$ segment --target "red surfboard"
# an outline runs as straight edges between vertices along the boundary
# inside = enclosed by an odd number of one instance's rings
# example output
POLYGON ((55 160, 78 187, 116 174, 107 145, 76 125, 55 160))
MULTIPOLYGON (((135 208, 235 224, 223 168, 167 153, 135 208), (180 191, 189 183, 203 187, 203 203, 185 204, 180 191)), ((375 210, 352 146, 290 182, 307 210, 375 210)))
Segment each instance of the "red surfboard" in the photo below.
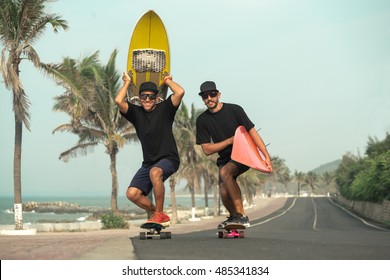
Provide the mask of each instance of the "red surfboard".
POLYGON ((240 163, 265 173, 270 173, 270 169, 265 161, 265 157, 262 153, 258 148, 250 135, 244 126, 239 126, 236 130, 234 138, 232 153, 231 158, 236 161, 240 163))

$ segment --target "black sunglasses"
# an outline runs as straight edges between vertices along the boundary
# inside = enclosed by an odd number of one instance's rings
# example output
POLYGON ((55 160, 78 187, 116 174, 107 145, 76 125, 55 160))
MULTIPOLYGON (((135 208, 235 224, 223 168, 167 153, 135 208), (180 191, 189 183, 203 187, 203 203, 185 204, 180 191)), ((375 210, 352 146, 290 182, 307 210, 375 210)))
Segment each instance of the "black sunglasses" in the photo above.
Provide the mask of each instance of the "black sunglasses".
POLYGON ((201 97, 204 101, 205 100, 210 96, 211 98, 215 98, 218 94, 218 92, 216 91, 212 91, 214 92, 207 92, 201 95, 201 97))
POLYGON ((147 100, 145 99, 149 98, 149 100, 155 100, 157 96, 157 94, 153 93, 151 94, 139 94, 140 99, 143 100, 147 100))

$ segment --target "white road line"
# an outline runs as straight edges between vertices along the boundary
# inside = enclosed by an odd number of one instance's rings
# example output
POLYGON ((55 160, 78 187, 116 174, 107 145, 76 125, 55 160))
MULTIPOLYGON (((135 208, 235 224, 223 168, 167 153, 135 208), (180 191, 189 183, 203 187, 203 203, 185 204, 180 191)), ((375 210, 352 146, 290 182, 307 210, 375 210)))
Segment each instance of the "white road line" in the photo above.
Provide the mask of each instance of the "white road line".
POLYGON ((292 209, 292 208, 295 204, 297 198, 295 197, 293 202, 290 207, 281 213, 264 221, 254 224, 250 224, 252 225, 249 227, 253 227, 261 225, 275 219, 280 217, 281 216, 285 214, 292 209))
POLYGON ((346 212, 368 226, 385 231, 390 231, 390 230, 371 224, 365 220, 354 214, 342 206, 334 202, 333 202, 331 198, 328 198, 329 201, 334 205, 338 207, 346 212))
POLYGON ((313 198, 311 198, 314 209, 314 215, 313 228, 315 231, 319 231, 321 230, 317 229, 316 224, 317 226, 317 219, 318 215, 316 205, 313 198))

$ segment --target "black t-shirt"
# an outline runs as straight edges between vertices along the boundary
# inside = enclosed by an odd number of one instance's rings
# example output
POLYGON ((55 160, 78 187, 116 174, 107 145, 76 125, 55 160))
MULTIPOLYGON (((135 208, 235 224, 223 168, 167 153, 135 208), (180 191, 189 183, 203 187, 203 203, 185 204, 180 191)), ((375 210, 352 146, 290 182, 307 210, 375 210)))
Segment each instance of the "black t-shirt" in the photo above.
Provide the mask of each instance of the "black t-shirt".
POLYGON ((134 125, 138 137, 142 145, 143 159, 142 166, 149 166, 164 158, 172 161, 178 168, 180 161, 176 144, 172 130, 173 121, 178 108, 173 105, 170 95, 166 100, 157 104, 155 109, 150 112, 145 111, 142 106, 137 106, 128 102, 128 110, 126 114, 121 113, 126 119, 134 125))
MULTIPOLYGON (((254 125, 248 117, 242 107, 235 104, 223 103, 222 109, 215 113, 213 113, 207 110, 200 115, 197 120, 196 125, 197 132, 196 139, 196 144, 217 143, 227 139, 233 136, 238 126, 243 125, 248 131, 254 127, 254 125)), ((230 145, 218 153, 219 157, 217 161, 218 166, 224 165, 231 159, 232 145, 230 145)))

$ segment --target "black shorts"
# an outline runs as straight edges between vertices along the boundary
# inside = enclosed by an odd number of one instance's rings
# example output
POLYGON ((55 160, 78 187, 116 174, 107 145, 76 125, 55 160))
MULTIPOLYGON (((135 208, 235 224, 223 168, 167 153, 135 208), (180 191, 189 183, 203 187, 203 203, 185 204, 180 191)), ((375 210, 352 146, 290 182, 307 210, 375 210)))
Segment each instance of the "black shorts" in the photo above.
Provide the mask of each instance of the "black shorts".
POLYGON ((152 183, 150 179, 150 169, 154 167, 158 167, 162 169, 163 171, 163 182, 168 178, 174 173, 177 171, 178 167, 168 159, 162 159, 153 165, 146 167, 142 166, 137 172, 130 183, 129 187, 134 187, 141 190, 144 194, 144 195, 148 195, 151 191, 153 187, 152 183))
MULTIPOLYGON (((233 160, 230 160, 228 163, 230 162, 234 164, 238 167, 238 174, 232 178, 237 179, 238 177, 239 176, 244 173, 250 169, 251 168, 238 162, 233 160)), ((219 175, 219 180, 218 184, 220 185, 222 182, 221 178, 219 175)), ((218 166, 220 171, 220 169, 225 165, 222 165, 218 166)))

